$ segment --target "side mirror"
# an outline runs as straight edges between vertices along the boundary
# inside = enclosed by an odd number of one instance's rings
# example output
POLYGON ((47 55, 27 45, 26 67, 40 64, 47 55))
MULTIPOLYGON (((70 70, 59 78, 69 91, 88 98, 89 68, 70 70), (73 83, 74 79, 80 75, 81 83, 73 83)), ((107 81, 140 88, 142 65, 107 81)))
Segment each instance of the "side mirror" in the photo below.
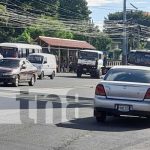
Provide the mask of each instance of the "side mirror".
POLYGON ((26 69, 27 68, 25 64, 24 63, 21 67, 21 69, 26 69))

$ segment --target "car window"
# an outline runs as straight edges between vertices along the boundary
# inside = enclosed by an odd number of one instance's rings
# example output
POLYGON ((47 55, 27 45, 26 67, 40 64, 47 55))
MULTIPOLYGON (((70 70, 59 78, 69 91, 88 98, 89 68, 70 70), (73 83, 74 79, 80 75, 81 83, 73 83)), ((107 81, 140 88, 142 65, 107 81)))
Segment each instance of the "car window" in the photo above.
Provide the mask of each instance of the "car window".
POLYGON ((130 69, 111 69, 105 77, 104 80, 111 81, 116 81, 131 82, 147 83, 150 83, 150 71, 146 70, 130 69))

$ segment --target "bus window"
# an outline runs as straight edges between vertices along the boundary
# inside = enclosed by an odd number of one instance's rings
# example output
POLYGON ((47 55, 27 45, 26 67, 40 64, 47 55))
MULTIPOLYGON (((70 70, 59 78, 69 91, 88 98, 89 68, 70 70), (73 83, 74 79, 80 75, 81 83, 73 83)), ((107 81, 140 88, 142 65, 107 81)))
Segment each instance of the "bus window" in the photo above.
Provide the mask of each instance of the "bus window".
POLYGON ((35 49, 32 49, 32 53, 35 53, 35 49))
POLYGON ((2 56, 3 54, 3 57, 19 57, 16 55, 18 55, 17 51, 19 50, 17 48, 9 47, 0 47, 0 52, 2 56))

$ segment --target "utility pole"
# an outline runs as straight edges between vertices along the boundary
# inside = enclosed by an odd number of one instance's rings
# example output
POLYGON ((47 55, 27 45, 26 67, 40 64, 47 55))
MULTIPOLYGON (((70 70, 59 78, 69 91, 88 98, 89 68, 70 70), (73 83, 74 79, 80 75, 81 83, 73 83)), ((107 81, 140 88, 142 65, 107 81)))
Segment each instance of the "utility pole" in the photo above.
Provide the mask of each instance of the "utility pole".
POLYGON ((127 39, 126 26, 126 20, 127 22, 126 13, 126 0, 123 0, 123 48, 122 59, 122 63, 123 65, 127 65, 127 50, 128 52, 127 47, 127 39))

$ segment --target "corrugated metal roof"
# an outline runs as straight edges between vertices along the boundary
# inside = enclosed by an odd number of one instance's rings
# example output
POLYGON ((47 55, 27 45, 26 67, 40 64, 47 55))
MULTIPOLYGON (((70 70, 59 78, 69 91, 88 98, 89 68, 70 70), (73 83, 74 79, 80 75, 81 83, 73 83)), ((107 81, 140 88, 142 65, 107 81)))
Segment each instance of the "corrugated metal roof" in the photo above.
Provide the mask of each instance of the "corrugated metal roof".
POLYGON ((86 49, 91 49, 95 50, 96 48, 90 44, 85 41, 73 40, 67 39, 55 38, 51 37, 39 36, 39 39, 43 41, 49 45, 51 46, 64 47, 71 48, 86 49))

